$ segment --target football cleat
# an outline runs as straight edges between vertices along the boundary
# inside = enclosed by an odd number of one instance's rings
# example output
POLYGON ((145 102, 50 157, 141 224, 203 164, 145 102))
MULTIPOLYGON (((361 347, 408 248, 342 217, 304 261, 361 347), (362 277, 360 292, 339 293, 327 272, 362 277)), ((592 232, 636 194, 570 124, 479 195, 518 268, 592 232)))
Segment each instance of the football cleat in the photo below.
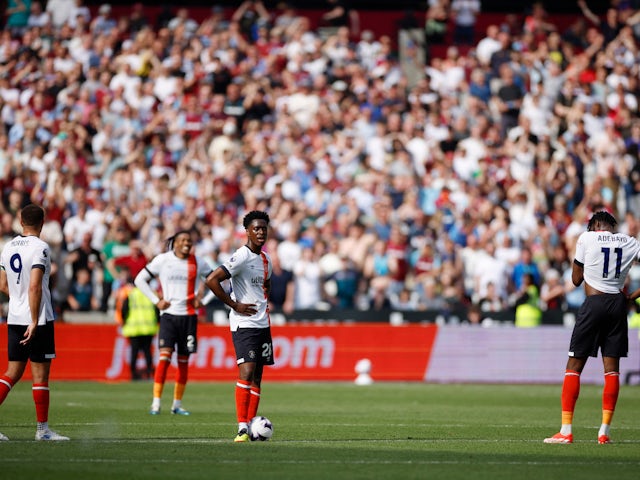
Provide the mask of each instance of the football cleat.
POLYGON ((548 438, 544 438, 544 443, 551 444, 569 444, 573 443, 573 436, 571 433, 566 435, 561 433, 558 433, 553 436, 548 438))
POLYGON ((248 430, 246 428, 242 428, 238 433, 234 440, 234 442, 238 443, 245 442, 249 442, 250 439, 248 434, 248 430))
POLYGON ((610 439, 608 435, 600 435, 598 438, 598 443, 601 444, 609 444, 611 443, 610 439))
POLYGON ((1 433, 0 434, 0 441, 7 441, 10 439, 7 436, 1 433))
POLYGON ((160 409, 159 405, 158 407, 151 406, 150 411, 149 409, 149 414, 152 415, 159 415, 160 413, 160 409))
POLYGON ((177 415, 189 416, 190 414, 190 412, 186 410, 181 407, 171 408, 171 413, 177 415))
POLYGON ((64 436, 57 433, 51 430, 47 430, 41 431, 37 431, 35 436, 35 440, 42 441, 66 441, 70 440, 69 437, 64 436))

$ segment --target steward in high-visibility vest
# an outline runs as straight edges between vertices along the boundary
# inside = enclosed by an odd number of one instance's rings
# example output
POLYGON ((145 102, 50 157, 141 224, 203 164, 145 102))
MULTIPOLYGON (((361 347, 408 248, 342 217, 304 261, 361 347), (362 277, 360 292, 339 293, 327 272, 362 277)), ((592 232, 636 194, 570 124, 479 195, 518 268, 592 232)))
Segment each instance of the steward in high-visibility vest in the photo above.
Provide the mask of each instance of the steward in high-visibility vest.
POLYGON ((132 380, 143 378, 136 369, 138 353, 143 352, 146 363, 146 378, 153 378, 153 359, 151 351, 152 340, 158 331, 158 311, 155 305, 136 287, 130 283, 126 283, 117 291, 115 315, 116 322, 122 326, 122 335, 128 338, 131 346, 130 364, 132 380))
POLYGON ((522 296, 516 301, 515 322, 515 327, 528 328, 539 326, 541 324, 542 316, 542 312, 539 305, 540 299, 538 287, 533 282, 533 277, 529 274, 525 274, 524 281, 528 284, 522 296))
POLYGON ((156 306, 135 286, 127 286, 127 295, 123 303, 122 310, 123 325, 122 332, 123 336, 128 337, 147 335, 155 335, 158 331, 158 319, 156 306))

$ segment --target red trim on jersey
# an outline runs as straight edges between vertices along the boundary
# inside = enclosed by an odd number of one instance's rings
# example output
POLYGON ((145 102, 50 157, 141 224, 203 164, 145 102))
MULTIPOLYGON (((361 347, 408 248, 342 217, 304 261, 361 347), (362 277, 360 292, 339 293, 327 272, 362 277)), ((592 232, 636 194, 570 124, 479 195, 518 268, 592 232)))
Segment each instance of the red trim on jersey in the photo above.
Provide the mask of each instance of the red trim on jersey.
MULTIPOLYGON (((268 261, 265 253, 261 251, 260 254, 262 258, 263 262, 264 274, 264 282, 266 285, 266 282, 268 278, 268 261)), ((267 318, 270 326, 270 318, 268 300, 268 296, 267 292, 266 287, 263 288, 265 300, 267 301, 266 312, 267 318)))
POLYGON ((195 305, 194 307, 195 299, 195 287, 197 275, 197 264, 195 255, 191 254, 187 260, 187 299, 186 303, 187 309, 187 314, 192 315, 196 314, 195 305))

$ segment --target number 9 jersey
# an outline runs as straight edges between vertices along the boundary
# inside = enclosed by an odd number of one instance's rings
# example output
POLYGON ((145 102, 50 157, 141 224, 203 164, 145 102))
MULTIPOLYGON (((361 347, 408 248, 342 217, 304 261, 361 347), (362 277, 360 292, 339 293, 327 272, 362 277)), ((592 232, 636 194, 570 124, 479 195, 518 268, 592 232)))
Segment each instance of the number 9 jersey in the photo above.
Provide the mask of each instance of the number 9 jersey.
POLYGON ((5 245, 0 258, 0 266, 6 273, 9 292, 9 307, 7 319, 7 324, 18 325, 30 325, 31 317, 29 302, 29 288, 32 269, 41 269, 44 273, 42 279, 42 295, 38 317, 38 325, 43 325, 48 321, 54 321, 54 316, 49 283, 51 267, 50 249, 48 244, 36 236, 17 236, 5 245))
POLYGON ((575 256, 575 262, 584 267, 584 279, 587 284, 603 293, 616 294, 622 290, 628 272, 634 261, 640 260, 640 242, 633 237, 622 233, 614 233, 607 231, 588 231, 582 233, 577 240, 575 256))

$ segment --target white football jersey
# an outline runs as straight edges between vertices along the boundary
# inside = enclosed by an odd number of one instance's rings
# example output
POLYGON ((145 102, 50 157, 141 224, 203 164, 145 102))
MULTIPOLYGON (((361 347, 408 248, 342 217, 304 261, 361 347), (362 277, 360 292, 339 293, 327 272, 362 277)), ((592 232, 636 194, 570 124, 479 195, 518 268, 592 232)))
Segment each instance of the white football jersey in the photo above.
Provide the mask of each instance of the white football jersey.
POLYGON ((634 261, 640 260, 640 243, 635 238, 623 233, 614 233, 606 231, 587 231, 580 235, 577 242, 575 256, 575 261, 584 266, 584 281, 594 288, 604 293, 619 293, 624 285, 627 274, 634 261))
MULTIPOLYGON (((141 286, 142 282, 146 283, 151 277, 157 277, 161 286, 163 298, 171 304, 163 313, 182 316, 196 314, 194 303, 199 284, 198 279, 204 279, 212 272, 212 268, 201 258, 191 254, 185 259, 178 258, 172 250, 158 255, 148 263, 146 267, 136 277, 135 284, 148 296, 149 287, 141 286)), ((154 303, 158 300, 151 298, 154 303)))
POLYGON ((9 291, 9 307, 7 319, 7 324, 20 325, 29 325, 31 321, 31 315, 29 303, 29 288, 32 269, 38 268, 44 271, 42 282, 42 295, 37 324, 41 325, 54 320, 54 315, 49 284, 51 265, 50 250, 48 244, 36 236, 25 236, 19 235, 6 244, 0 257, 0 266, 6 273, 9 291))
POLYGON ((230 259, 223 263, 222 267, 230 274, 232 291, 231 296, 235 301, 246 304, 254 304, 257 310, 255 314, 251 316, 239 314, 233 310, 230 311, 230 329, 235 332, 239 327, 246 328, 266 328, 270 326, 267 295, 264 287, 265 281, 271 277, 272 270, 271 259, 266 253, 256 254, 247 247, 243 246, 234 252, 230 259))

